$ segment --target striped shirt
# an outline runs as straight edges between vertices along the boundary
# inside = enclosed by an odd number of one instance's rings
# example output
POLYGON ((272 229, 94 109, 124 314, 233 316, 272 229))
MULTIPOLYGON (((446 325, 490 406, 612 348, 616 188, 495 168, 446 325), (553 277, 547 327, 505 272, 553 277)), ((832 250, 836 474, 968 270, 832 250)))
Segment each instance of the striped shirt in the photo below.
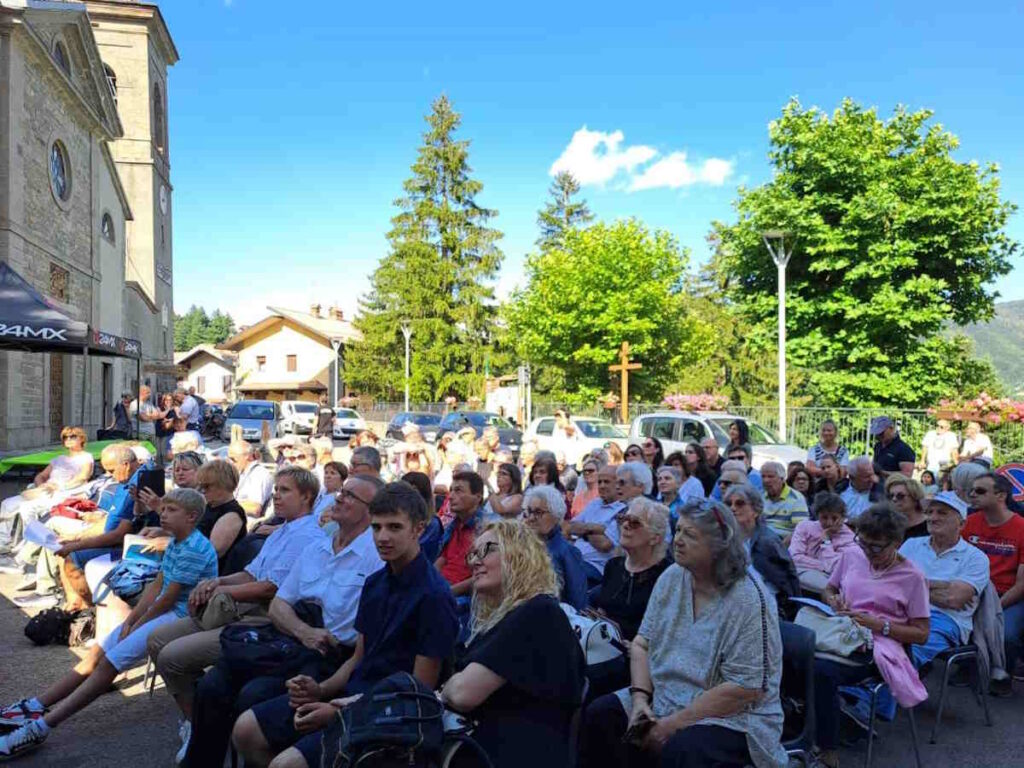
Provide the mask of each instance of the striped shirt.
POLYGON ((159 597, 163 595, 172 583, 178 583, 182 588, 172 611, 180 617, 186 617, 188 613, 187 603, 190 591, 202 580, 218 576, 217 564, 218 560, 216 551, 208 539, 197 530, 193 530, 183 541, 173 540, 168 546, 163 557, 161 568, 163 583, 159 597))
POLYGON ((834 450, 826 449, 819 443, 811 447, 808 451, 806 459, 807 462, 814 462, 816 466, 819 466, 826 455, 833 457, 840 466, 847 467, 850 459, 848 449, 844 446, 840 445, 834 450))

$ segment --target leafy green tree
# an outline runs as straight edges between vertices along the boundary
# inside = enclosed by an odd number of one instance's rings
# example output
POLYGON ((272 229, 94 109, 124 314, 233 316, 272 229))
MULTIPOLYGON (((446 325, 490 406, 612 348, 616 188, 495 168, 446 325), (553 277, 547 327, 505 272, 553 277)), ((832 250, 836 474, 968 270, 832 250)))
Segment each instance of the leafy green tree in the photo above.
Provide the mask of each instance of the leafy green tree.
POLYGON ((584 230, 566 230, 562 246, 528 256, 526 264, 527 286, 515 294, 505 311, 511 339, 515 339, 520 355, 534 365, 561 370, 566 391, 596 396, 614 386, 607 366, 616 362, 622 341, 629 341, 633 358, 644 367, 630 375, 630 394, 644 398, 659 398, 681 366, 695 359, 706 341, 696 336, 698 324, 685 305, 684 274, 689 256, 668 232, 651 232, 635 219, 611 224, 599 223, 584 230))
POLYGON ((536 243, 542 250, 562 246, 566 230, 582 228, 594 218, 585 200, 574 201, 574 197, 580 193, 580 185, 570 172, 562 171, 557 174, 549 188, 550 199, 543 209, 539 212, 537 222, 541 233, 536 243))
POLYGON ((229 314, 225 314, 216 309, 211 316, 207 316, 205 309, 192 305, 186 315, 175 315, 174 338, 175 352, 187 351, 200 344, 219 344, 235 333, 234 322, 229 314))
POLYGON ((412 168, 413 176, 403 184, 405 195, 394 203, 401 210, 392 220, 389 251, 372 275, 370 291, 362 299, 355 325, 363 333, 363 341, 349 350, 346 366, 348 381, 358 392, 394 398, 404 387, 404 341, 400 328, 407 321, 412 330, 411 392, 415 399, 435 399, 450 395, 463 397, 481 392, 495 314, 493 284, 503 257, 496 244, 502 233, 486 225, 497 212, 480 206, 476 200, 484 185, 472 177, 468 159, 469 142, 453 138, 461 120, 444 94, 433 102, 424 139, 412 168))
POLYGON ((211 315, 204 333, 204 342, 213 345, 220 344, 235 333, 235 324, 230 314, 226 314, 217 309, 211 315))
POLYGON ((787 272, 787 352, 790 363, 807 372, 806 394, 829 405, 928 405, 952 377, 948 365, 960 352, 954 342, 939 335, 946 321, 962 324, 992 317, 994 296, 991 281, 1010 271, 1010 260, 1019 246, 1005 234, 1005 222, 1016 207, 1000 198, 997 168, 953 159, 959 140, 940 126, 929 124, 932 112, 898 109, 888 121, 846 99, 831 117, 792 100, 769 128, 774 178, 757 189, 740 189, 736 223, 712 225, 720 246, 715 264, 729 278, 731 295, 754 326, 753 340, 770 348, 777 309, 776 270, 762 240, 762 231, 782 229, 795 246, 787 272))

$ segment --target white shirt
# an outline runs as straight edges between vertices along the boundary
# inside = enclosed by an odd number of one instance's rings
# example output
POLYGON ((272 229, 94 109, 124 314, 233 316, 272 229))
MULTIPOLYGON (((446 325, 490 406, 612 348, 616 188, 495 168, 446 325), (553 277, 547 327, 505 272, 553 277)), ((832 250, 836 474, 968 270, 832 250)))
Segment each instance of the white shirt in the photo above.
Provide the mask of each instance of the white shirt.
POLYGON ((351 646, 355 645, 357 634, 354 625, 363 586, 368 576, 384 565, 377 552, 372 535, 372 531, 369 527, 340 552, 335 553, 333 541, 325 537, 309 545, 303 552, 275 596, 293 605, 300 600, 312 600, 322 608, 325 627, 343 644, 351 646))
POLYGON ((280 587, 290 572, 297 559, 309 545, 327 538, 313 514, 307 514, 299 518, 286 522, 269 536, 258 554, 244 569, 256 581, 269 581, 280 587))
POLYGON ((620 512, 626 509, 626 505, 618 501, 606 503, 599 497, 589 502, 573 521, 592 524, 600 524, 605 526, 604 535, 610 539, 614 545, 612 549, 607 552, 602 552, 597 549, 585 539, 581 537, 577 538, 573 543, 580 552, 585 562, 589 563, 596 568, 603 574, 606 563, 615 555, 615 549, 619 544, 618 526, 615 521, 615 516, 620 512))
POLYGON ((273 476, 260 462, 252 461, 241 474, 234 495, 238 502, 249 501, 258 504, 260 509, 259 514, 264 511, 272 495, 274 482, 273 476))
POLYGON ((927 462, 927 468, 934 473, 938 473, 942 465, 947 465, 953 463, 952 452, 958 448, 959 441, 955 433, 948 431, 941 433, 931 429, 924 437, 922 444, 926 450, 927 462))
POLYGON ((962 643, 967 643, 973 627, 973 615, 978 605, 978 597, 989 583, 990 574, 988 557, 979 549, 961 538, 950 548, 938 555, 932 547, 930 537, 915 537, 905 541, 899 550, 901 554, 916 565, 929 581, 960 581, 971 585, 975 591, 975 595, 964 608, 958 611, 933 605, 935 609, 944 613, 954 620, 960 629, 962 643))
POLYGON ((158 412, 157 408, 147 401, 143 401, 141 412, 139 412, 139 403, 137 399, 132 401, 129 407, 129 416, 134 423, 137 412, 140 417, 138 420, 138 432, 141 437, 155 437, 155 421, 147 421, 142 419, 141 416, 145 415, 147 416, 158 412))
POLYGON ((978 451, 982 451, 980 457, 987 459, 991 462, 994 458, 993 447, 988 435, 980 432, 975 438, 967 437, 964 440, 961 455, 968 456, 978 451))

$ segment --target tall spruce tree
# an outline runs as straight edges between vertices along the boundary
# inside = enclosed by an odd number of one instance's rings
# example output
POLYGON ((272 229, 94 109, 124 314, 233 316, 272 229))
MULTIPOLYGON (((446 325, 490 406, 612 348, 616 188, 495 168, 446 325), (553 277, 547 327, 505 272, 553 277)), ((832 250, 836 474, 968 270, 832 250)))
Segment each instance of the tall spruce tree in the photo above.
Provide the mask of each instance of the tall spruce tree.
POLYGON ((539 213, 537 221, 541 233, 536 242, 542 250, 561 247, 567 230, 579 228, 590 222, 593 218, 585 200, 574 201, 574 197, 580 192, 580 185, 570 172, 563 171, 558 173, 549 188, 551 198, 539 213))
POLYGON ((397 397, 404 387, 404 341, 400 326, 407 321, 412 329, 411 395, 415 399, 436 399, 449 395, 464 397, 482 391, 485 358, 490 344, 495 305, 492 286, 503 257, 496 244, 502 233, 486 225, 498 212, 480 206, 476 200, 484 185, 472 177, 468 159, 469 142, 453 138, 462 120, 444 94, 433 102, 424 139, 411 170, 414 175, 403 184, 405 195, 394 202, 400 212, 394 216, 388 238, 391 248, 372 275, 370 291, 362 298, 355 324, 364 338, 349 351, 346 366, 348 381, 356 391, 382 397, 397 397))

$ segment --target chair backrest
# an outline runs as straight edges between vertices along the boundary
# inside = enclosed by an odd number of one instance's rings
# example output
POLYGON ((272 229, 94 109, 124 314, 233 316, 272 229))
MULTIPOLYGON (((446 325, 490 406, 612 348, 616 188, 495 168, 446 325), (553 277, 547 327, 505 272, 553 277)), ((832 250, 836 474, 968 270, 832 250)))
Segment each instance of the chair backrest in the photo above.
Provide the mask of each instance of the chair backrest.
POLYGON ((813 747, 815 732, 814 674, 815 654, 815 634, 810 629, 790 622, 779 621, 783 650, 783 667, 782 678, 783 688, 791 693, 800 691, 804 702, 804 724, 802 732, 797 738, 783 744, 784 748, 809 750, 813 747))

